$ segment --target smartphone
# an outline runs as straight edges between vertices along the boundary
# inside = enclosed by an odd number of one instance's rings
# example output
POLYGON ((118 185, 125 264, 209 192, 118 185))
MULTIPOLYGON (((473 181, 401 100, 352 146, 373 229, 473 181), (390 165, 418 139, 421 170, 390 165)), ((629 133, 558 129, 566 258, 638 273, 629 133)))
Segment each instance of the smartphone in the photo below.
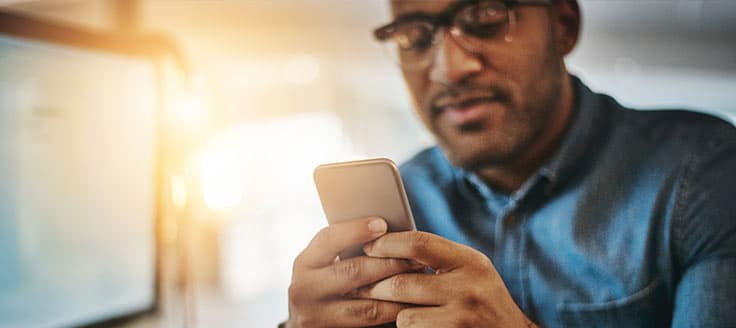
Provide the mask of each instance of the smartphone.
MULTIPOLYGON (((347 220, 372 216, 383 217, 387 222, 389 232, 416 230, 414 221, 398 168, 394 162, 386 158, 377 158, 373 159, 319 165, 314 171, 314 179, 323 209, 329 225, 347 220)), ((341 259, 364 255, 361 245, 357 245, 340 253, 341 259)))

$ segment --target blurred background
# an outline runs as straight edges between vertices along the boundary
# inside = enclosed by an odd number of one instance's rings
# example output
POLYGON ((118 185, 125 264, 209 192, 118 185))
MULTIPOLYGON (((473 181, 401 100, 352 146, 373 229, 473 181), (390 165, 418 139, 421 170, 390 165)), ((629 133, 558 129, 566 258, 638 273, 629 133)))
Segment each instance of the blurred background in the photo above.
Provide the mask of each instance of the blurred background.
MULTIPOLYGON (((170 0, 0 0, 0 11, 104 38, 110 34, 131 48, 152 43, 162 56, 129 57, 124 46, 113 47, 116 55, 82 49, 76 42, 56 49, 25 36, 0 35, 0 132, 0 160, 14 159, 16 154, 32 165, 0 165, 0 180, 15 181, 0 190, 0 290, 0 327, 41 327, 74 326, 140 312, 145 314, 115 325, 138 327, 270 327, 287 318, 287 292, 293 259, 325 222, 312 179, 312 171, 319 163, 383 156, 400 163, 433 142, 413 114, 398 68, 372 39, 371 30, 390 19, 387 2, 379 0, 178 1, 170 0), (105 303, 105 307, 74 318, 59 317, 60 312, 76 311, 100 299, 128 299, 128 304, 105 303), (12 111, 27 106, 51 110, 30 118, 30 128, 12 111), (72 190, 73 180, 64 169, 92 182, 72 190), (86 219, 57 218, 60 208, 86 219), (89 108, 85 115, 64 113, 64 109, 89 108), (68 208, 74 202, 94 202, 94 206, 68 208), (82 293, 76 306, 68 300, 73 293, 82 293), (24 129, 36 131, 28 138, 24 129)), ((711 113, 736 122, 736 1, 580 1, 583 14, 582 39, 568 61, 569 69, 595 90, 611 94, 625 105, 646 109, 684 108, 711 113)))

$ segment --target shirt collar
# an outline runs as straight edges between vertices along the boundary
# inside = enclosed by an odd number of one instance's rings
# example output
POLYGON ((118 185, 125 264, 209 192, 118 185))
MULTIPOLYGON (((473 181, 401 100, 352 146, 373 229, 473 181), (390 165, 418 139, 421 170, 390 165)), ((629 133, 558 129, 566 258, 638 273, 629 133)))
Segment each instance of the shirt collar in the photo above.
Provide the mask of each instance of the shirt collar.
POLYGON ((574 113, 571 124, 563 139, 557 152, 539 169, 538 174, 545 177, 549 182, 547 188, 548 192, 569 176, 577 166, 584 162, 585 156, 596 138, 596 135, 602 131, 606 123, 601 96, 594 93, 576 77, 571 74, 575 96, 574 113))

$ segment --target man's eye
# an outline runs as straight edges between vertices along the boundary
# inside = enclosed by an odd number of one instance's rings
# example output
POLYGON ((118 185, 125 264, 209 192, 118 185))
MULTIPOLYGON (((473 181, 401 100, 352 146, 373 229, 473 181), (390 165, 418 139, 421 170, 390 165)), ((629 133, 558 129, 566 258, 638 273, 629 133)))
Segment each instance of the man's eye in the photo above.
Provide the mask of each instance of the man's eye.
POLYGON ((433 44, 434 33, 431 25, 427 24, 423 24, 406 24, 399 27, 394 36, 393 39, 402 51, 411 51, 420 52, 428 50, 433 44))
POLYGON ((501 24, 486 24, 484 25, 466 25, 461 27, 464 34, 475 37, 485 39, 493 38, 500 35, 504 31, 505 25, 501 24))
POLYGON ((502 4, 495 2, 486 2, 467 7, 460 11, 455 18, 455 25, 461 29, 463 33, 481 38, 490 38, 495 36, 505 28, 508 20, 508 14, 507 10, 502 4))

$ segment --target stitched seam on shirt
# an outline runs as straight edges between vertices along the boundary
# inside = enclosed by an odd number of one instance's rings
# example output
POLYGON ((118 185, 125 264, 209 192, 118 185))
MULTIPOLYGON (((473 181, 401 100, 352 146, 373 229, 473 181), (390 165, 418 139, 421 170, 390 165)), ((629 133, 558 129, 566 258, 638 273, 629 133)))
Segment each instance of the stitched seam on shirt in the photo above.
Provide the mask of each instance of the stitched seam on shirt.
POLYGON ((527 249, 530 237, 529 226, 529 221, 533 215, 527 215, 519 211, 519 215, 521 219, 521 231, 522 233, 520 245, 520 286, 522 298, 522 307, 525 313, 532 316, 534 320, 539 320, 539 314, 534 306, 531 293, 529 257, 527 255, 527 249))
POLYGON ((734 144, 735 142, 722 134, 713 133, 713 135, 705 136, 694 136, 699 139, 695 143, 699 152, 689 152, 683 166, 682 181, 679 186, 674 205, 672 222, 673 242, 673 249, 675 253, 675 259, 680 259, 677 264, 682 268, 691 264, 685 263, 688 259, 683 257, 687 255, 683 246, 684 239, 686 232, 682 227, 686 224, 685 219, 685 212, 688 201, 687 197, 690 191, 691 183, 695 177, 696 168, 706 161, 704 158, 710 154, 717 153, 722 149, 734 144), (707 137, 711 137, 707 140, 702 140, 707 137))
POLYGON ((525 217, 524 218, 520 212, 519 217, 521 219, 520 228, 520 244, 518 258, 520 267, 519 268, 519 279, 521 295, 521 305, 522 309, 529 309, 527 302, 528 295, 527 294, 528 266, 524 256, 526 251, 527 235, 527 221, 525 217))
MULTIPOLYGON (((686 196, 690 186, 690 179, 696 163, 697 156, 689 151, 686 160, 683 166, 682 178, 678 188, 676 190, 675 202, 673 211, 672 226, 673 244, 672 246, 675 253, 675 258, 677 262, 684 262, 684 249, 681 247, 684 240, 683 222, 685 209, 687 203, 686 196)), ((677 266, 681 266, 686 263, 677 263, 677 266)))
POLYGON ((631 294, 618 299, 597 303, 561 303, 557 305, 558 311, 565 311, 584 312, 608 310, 615 310, 615 309, 631 305, 651 297, 653 293, 662 283, 661 277, 657 277, 639 290, 631 294))
POLYGON ((698 265, 702 265, 709 264, 712 262, 723 261, 736 260, 736 254, 732 255, 720 256, 715 256, 707 257, 700 259, 692 264, 689 268, 691 268, 698 265))

